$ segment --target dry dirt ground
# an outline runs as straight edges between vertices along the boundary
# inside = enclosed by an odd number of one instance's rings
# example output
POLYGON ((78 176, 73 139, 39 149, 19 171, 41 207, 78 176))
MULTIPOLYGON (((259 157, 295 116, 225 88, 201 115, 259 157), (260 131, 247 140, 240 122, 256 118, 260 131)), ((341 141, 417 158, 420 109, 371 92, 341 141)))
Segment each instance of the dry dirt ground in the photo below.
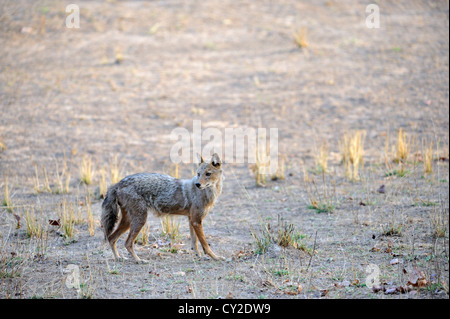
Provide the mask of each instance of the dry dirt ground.
MULTIPOLYGON (((377 1, 380 9, 380 28, 370 29, 365 26, 367 2, 345 0, 281 1, 74 1, 80 6, 80 29, 67 29, 64 1, 6 1, 0 2, 0 199, 4 199, 0 208, 0 298, 326 298, 448 298, 449 274, 449 166, 448 162, 449 122, 449 1, 377 1), (193 120, 202 120, 202 128, 252 127, 279 128, 279 158, 284 158, 285 178, 273 181, 268 178, 265 187, 256 186, 251 164, 224 164, 225 178, 222 197, 205 221, 205 232, 213 250, 227 259, 220 262, 195 257, 190 250, 187 220, 179 218, 179 237, 171 240, 162 234, 161 221, 149 215, 148 244, 136 246, 137 255, 151 262, 140 266, 128 261, 115 263, 100 229, 101 200, 98 193, 104 167, 106 183, 111 184, 110 168, 117 155, 121 176, 143 171, 173 173, 175 167, 170 161, 171 131, 180 126, 192 131, 193 120), (345 175, 340 146, 344 134, 364 130, 364 164, 354 182, 345 175), (406 132, 409 158, 402 165, 395 162, 399 128, 406 132), (64 210, 75 213, 73 237, 67 236, 63 226, 49 225, 49 220, 62 219, 64 210), (94 173, 91 185, 81 182, 81 159, 91 157, 94 173), (272 242, 291 223, 293 238, 287 248, 272 242), (318 169, 319 150, 325 142, 328 159, 327 173, 318 169), (432 173, 424 173, 425 148, 433 146, 432 173), (377 292, 367 287, 366 279, 376 273, 383 289, 377 292), (306 45, 300 47, 295 43, 293 33, 300 30, 306 45), (70 288, 71 281, 79 270, 80 289, 70 288), (266 252, 259 251, 256 238, 267 239, 266 252), (58 175, 64 184, 68 180, 68 193, 59 192, 58 175), (89 208, 93 215, 93 235, 89 234, 89 208), (376 191, 384 184, 385 193, 376 191)), ((194 163, 179 166, 181 178, 191 178, 194 163)), ((117 247, 125 254, 122 237, 117 247)))

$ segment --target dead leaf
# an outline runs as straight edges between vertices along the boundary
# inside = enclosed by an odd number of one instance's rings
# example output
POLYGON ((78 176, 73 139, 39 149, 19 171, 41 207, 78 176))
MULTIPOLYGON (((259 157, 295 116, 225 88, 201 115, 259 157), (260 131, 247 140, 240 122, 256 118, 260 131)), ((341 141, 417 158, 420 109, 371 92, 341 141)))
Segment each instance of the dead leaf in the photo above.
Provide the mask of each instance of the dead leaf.
POLYGON ((327 289, 323 289, 321 290, 320 291, 320 297, 324 297, 328 294, 329 290, 327 289))
POLYGON ((377 190, 378 193, 384 194, 385 192, 385 186, 383 183, 377 190))
POLYGON ((303 286, 299 283, 294 283, 287 286, 290 287, 286 290, 284 290, 284 293, 290 295, 298 295, 303 290, 303 286))
POLYGON ((383 251, 386 253, 390 253, 392 252, 392 248, 393 244, 392 241, 389 241, 388 243, 388 247, 383 251))
POLYGON ((49 223, 50 225, 55 226, 59 226, 57 227, 61 226, 60 219, 56 220, 51 220, 50 218, 49 223))
POLYGON ((226 299, 234 299, 234 297, 232 293, 230 291, 225 298, 226 299))
POLYGON ((363 206, 367 206, 365 205, 367 204, 362 201, 360 201, 359 205, 363 206))
POLYGON ((414 267, 413 271, 409 274, 409 280, 407 284, 408 285, 410 285, 414 287, 423 287, 427 285, 427 283, 426 276, 424 272, 417 269, 417 267, 414 267))

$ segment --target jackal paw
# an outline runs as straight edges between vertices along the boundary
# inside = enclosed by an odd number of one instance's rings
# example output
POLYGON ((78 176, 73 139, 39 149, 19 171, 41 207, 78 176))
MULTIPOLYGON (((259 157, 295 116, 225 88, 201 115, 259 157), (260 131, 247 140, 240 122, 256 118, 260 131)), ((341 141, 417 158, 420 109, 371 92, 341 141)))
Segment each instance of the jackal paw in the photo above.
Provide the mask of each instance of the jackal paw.
POLYGON ((221 256, 216 256, 216 258, 214 258, 214 260, 219 261, 225 261, 226 260, 225 257, 221 256))
POLYGON ((129 259, 123 256, 121 258, 120 255, 117 259, 116 257, 115 260, 117 262, 123 262, 129 259))
POLYGON ((138 259, 140 260, 136 260, 134 261, 138 264, 147 264, 150 262, 148 260, 142 259, 138 259))
POLYGON ((203 255, 203 260, 209 260, 211 259, 217 261, 225 261, 226 259, 224 257, 220 256, 211 256, 205 255, 204 257, 203 255))

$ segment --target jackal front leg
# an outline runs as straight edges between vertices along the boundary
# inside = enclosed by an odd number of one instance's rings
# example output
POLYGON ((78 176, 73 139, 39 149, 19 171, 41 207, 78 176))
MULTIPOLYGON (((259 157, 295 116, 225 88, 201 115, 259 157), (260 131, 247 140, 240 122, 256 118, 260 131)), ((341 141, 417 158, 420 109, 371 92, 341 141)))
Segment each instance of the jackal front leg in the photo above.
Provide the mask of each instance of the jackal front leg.
POLYGON ((206 240, 201 221, 197 222, 193 221, 192 226, 202 246, 205 253, 215 260, 225 260, 225 258, 218 256, 215 255, 210 248, 209 245, 206 240))

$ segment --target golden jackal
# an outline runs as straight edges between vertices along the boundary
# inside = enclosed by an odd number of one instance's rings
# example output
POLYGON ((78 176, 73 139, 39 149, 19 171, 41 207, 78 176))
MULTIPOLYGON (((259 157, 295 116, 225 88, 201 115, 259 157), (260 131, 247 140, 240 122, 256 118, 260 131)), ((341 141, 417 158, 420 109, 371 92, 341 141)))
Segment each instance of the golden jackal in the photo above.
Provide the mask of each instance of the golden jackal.
POLYGON ((120 236, 130 229, 129 235, 125 243, 125 247, 137 263, 143 261, 135 254, 133 246, 135 239, 146 222, 148 209, 159 217, 165 214, 186 215, 189 221, 192 249, 199 255, 199 251, 197 243, 197 237, 200 242, 205 253, 215 260, 225 259, 214 254, 207 243, 203 229, 202 222, 212 208, 222 189, 222 163, 218 155, 214 153, 210 163, 204 162, 203 158, 199 155, 200 163, 197 169, 197 176, 187 180, 182 180, 166 175, 151 173, 141 173, 128 176, 109 188, 105 199, 102 205, 102 214, 101 221, 106 239, 110 245, 116 260, 121 260, 117 250, 116 243, 120 236), (121 215, 120 221, 114 231, 113 230, 118 220, 118 207, 120 207, 121 215))

